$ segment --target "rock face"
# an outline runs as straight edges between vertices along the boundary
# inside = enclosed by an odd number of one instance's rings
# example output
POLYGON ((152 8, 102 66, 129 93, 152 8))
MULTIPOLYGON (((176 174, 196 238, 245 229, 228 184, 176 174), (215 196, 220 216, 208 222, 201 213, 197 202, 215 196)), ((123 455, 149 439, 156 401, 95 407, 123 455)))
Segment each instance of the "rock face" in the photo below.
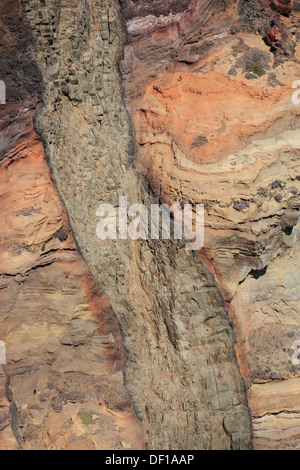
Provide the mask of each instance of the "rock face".
POLYGON ((280 14, 286 15, 290 13, 293 9, 294 0, 272 0, 272 4, 273 8, 277 10, 280 14))
POLYGON ((282 43, 283 37, 283 33, 279 26, 276 24, 271 24, 267 31, 267 40, 270 45, 274 47, 280 47, 282 43))
POLYGON ((165 28, 164 37, 172 37, 176 51, 171 59, 153 40, 162 24, 168 24, 162 17, 147 33, 152 53, 144 45, 144 30, 132 30, 132 18, 127 24, 130 41, 127 47, 123 66, 126 82, 127 103, 133 125, 133 133, 136 144, 135 164, 140 174, 146 178, 155 194, 168 204, 178 200, 191 203, 204 203, 206 210, 205 247, 197 255, 214 275, 224 299, 235 331, 236 347, 240 368, 247 385, 250 409, 253 417, 254 448, 299 448, 299 406, 293 397, 298 391, 299 366, 293 362, 293 341, 299 339, 299 256, 299 129, 300 109, 292 100, 291 84, 299 77, 300 70, 289 47, 299 33, 299 18, 281 19, 262 1, 267 10, 250 23, 247 7, 239 3, 240 18, 238 22, 230 8, 203 24, 199 35, 188 41, 181 35, 182 42, 174 40, 171 23, 165 28), (286 57, 284 65, 256 33, 259 28, 263 34, 273 14, 273 28, 266 31, 270 44, 278 46, 286 57))
MULTIPOLYGON (((125 360, 119 328, 107 299, 96 285, 87 267, 77 251, 64 209, 52 184, 42 145, 31 126, 36 103, 20 102, 11 108, 10 115, 13 124, 6 127, 4 136, 11 144, 8 151, 3 153, 0 171, 0 185, 2 209, 0 271, 1 269, 1 337, 6 346, 7 363, 1 373, 1 421, 0 448, 51 449, 85 449, 122 448, 121 442, 127 442, 131 448, 143 449, 143 431, 136 418, 128 395, 123 386, 123 368, 125 360), (16 136, 15 128, 20 129, 20 134, 16 136)), ((7 123, 7 111, 6 107, 5 118, 7 123)))
POLYGON ((52 183, 42 144, 33 128, 33 117, 39 98, 40 84, 36 67, 30 64, 30 56, 21 39, 27 44, 32 40, 18 2, 2 2, 2 20, 1 57, 5 66, 1 70, 1 79, 7 83, 7 104, 0 108, 1 150, 0 163, 1 233, 0 270, 1 309, 0 324, 0 337, 5 347, 6 360, 1 361, 0 384, 0 449, 122 449, 125 444, 127 448, 144 449, 144 431, 136 417, 129 396, 124 387, 123 374, 125 359, 119 328, 108 300, 100 290, 77 250, 64 208, 52 183), (9 57, 17 57, 21 69, 13 69, 9 57), (15 81, 9 81, 12 73, 15 81))
POLYGON ((22 0, 2 0, 1 79, 8 83, 6 105, 0 107, 0 187, 2 214, 0 259, 1 283, 0 341, 5 343, 7 360, 0 375, 0 449, 56 449, 248 449, 299 448, 299 366, 292 360, 294 341, 300 340, 299 309, 299 214, 300 204, 299 131, 300 109, 292 98, 292 83, 299 79, 299 15, 296 11, 289 17, 294 2, 258 0, 195 0, 191 1, 93 0, 22 0), (99 240, 96 235, 98 204, 109 204, 118 209, 120 196, 127 197, 129 205, 139 203, 203 203, 205 207, 205 246, 198 253, 186 252, 185 244, 175 240, 99 240), (19 58, 17 74, 12 57, 19 58))
POLYGON ((132 146, 129 120, 122 97, 117 65, 125 42, 118 6, 115 2, 53 2, 42 3, 32 0, 24 3, 28 20, 36 39, 36 61, 43 78, 45 106, 37 118, 36 125, 46 145, 54 180, 67 208, 72 227, 81 250, 92 272, 109 299, 120 324, 127 358, 125 384, 132 398, 137 415, 145 424, 148 448, 229 448, 249 448, 251 431, 245 389, 235 356, 233 331, 221 296, 213 277, 201 262, 192 253, 187 254, 182 244, 173 240, 121 240, 100 242, 95 234, 99 218, 95 215, 99 203, 110 203, 117 208, 121 194, 128 197, 128 204, 143 202, 148 205, 155 199, 132 165, 130 150, 132 146), (53 18, 53 10, 60 12, 53 18))
POLYGON ((122 16, 126 19, 137 17, 143 17, 149 15, 153 15, 157 16, 181 13, 190 8, 194 10, 195 0, 179 0, 181 1, 173 0, 166 0, 164 3, 160 0, 121 0, 122 12, 122 16))

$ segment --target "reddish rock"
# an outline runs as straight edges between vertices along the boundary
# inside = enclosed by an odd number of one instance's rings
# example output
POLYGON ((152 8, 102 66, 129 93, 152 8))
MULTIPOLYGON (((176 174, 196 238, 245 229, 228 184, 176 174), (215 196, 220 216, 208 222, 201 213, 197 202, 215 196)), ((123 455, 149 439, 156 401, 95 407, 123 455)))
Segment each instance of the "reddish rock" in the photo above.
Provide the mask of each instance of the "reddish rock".
MULTIPOLYGON (((295 236, 299 213, 293 207, 299 204, 296 199, 300 186, 288 190, 294 174, 294 152, 291 143, 299 125, 293 123, 300 111, 291 105, 290 85, 297 76, 295 65, 274 67, 272 72, 267 64, 274 60, 272 53, 258 35, 235 32, 235 40, 229 39, 219 24, 219 31, 210 32, 210 49, 205 46, 209 40, 182 47, 178 56, 164 69, 163 57, 156 78, 137 87, 139 76, 151 77, 153 56, 144 54, 148 44, 154 45, 153 40, 162 23, 152 23, 151 35, 137 34, 129 43, 134 53, 140 51, 140 62, 134 61, 134 73, 128 73, 127 88, 128 103, 136 145, 135 161, 137 170, 146 177, 153 191, 164 202, 170 204, 177 200, 190 201, 202 201, 206 209, 204 249, 198 254, 218 283, 234 326, 238 361, 249 392, 249 404, 253 420, 254 437, 253 442, 256 449, 298 448, 298 428, 299 404, 294 400, 299 391, 299 369, 294 369, 291 359, 292 331, 298 331, 300 296, 292 294, 299 280, 299 242, 291 237, 291 231, 295 236), (262 72, 260 78, 246 79, 242 64, 262 72), (284 173, 280 160, 285 154, 284 173), (140 90, 134 97, 132 90, 140 90), (174 63, 177 58, 183 63, 174 63)), ((271 16, 264 19, 269 27, 267 35, 269 44, 287 56, 290 48, 288 33, 293 27, 293 18, 281 18, 270 9, 268 1, 268 12, 271 16)), ((160 58, 158 45, 155 50, 156 57, 160 58)), ((179 33, 177 46, 183 36, 179 33)))
POLYGON ((293 9, 293 0, 272 0, 271 6, 275 9, 281 14, 284 15, 290 14, 293 9))
POLYGON ((292 57, 295 52, 293 42, 289 40, 288 34, 284 27, 281 23, 277 23, 274 21, 272 21, 269 28, 267 30, 266 35, 268 43, 275 49, 279 51, 284 55, 292 57))
POLYGON ((144 449, 143 428, 137 419, 129 396, 124 386, 123 371, 125 359, 119 326, 107 298, 99 288, 77 249, 68 221, 66 212, 52 181, 42 142, 34 130, 33 117, 40 101, 40 83, 37 70, 27 50, 32 39, 21 4, 16 0, 2 0, 1 19, 0 60, 1 78, 7 86, 7 103, 0 106, 0 199, 1 203, 0 250, 0 340, 6 344, 6 364, 2 366, 0 357, 0 450, 17 449, 92 449, 122 449, 124 442, 129 449, 144 449))
POLYGON ((0 114, 0 135, 3 143, 0 161, 1 237, 0 266, 1 308, 0 325, 0 338, 5 342, 7 354, 6 375, 0 372, 0 417, 3 423, 0 429, 0 449, 14 449, 20 446, 25 449, 72 449, 74 432, 77 437, 76 448, 99 449, 121 449, 119 442, 127 442, 131 449, 143 449, 143 431, 134 413, 130 399, 123 382, 123 371, 125 360, 119 327, 107 297, 101 292, 89 270, 77 251, 64 208, 52 183, 42 144, 33 129, 34 102, 10 104, 0 114), (17 419, 22 428, 12 426, 5 384, 8 377, 10 381, 10 392, 18 404, 17 419), (60 431, 70 420, 73 424, 68 431, 60 431), (35 432, 30 431, 34 426, 35 432))
POLYGON ((282 42, 282 33, 280 28, 277 24, 273 24, 268 28, 267 33, 267 40, 270 45, 275 47, 281 44, 282 42))
MULTIPOLYGON (((52 17, 53 3, 27 0, 28 22, 36 33, 36 59, 47 83, 55 83, 43 97, 49 112, 43 128, 51 162, 58 168, 56 182, 67 205, 80 247, 108 294, 119 319, 128 356, 126 381, 140 417, 147 416, 149 428, 138 422, 123 382, 125 357, 119 327, 108 300, 78 253, 64 208, 53 185, 41 142, 31 123, 39 99, 38 72, 22 49, 30 38, 16 0, 2 0, 2 78, 15 74, 8 88, 9 105, 0 109, 0 186, 1 210, 0 288, 1 292, 0 339, 6 343, 7 365, 0 372, 0 450, 17 448, 20 442, 25 449, 93 450, 98 449, 143 449, 145 428, 150 448, 249 448, 249 418, 244 385, 239 376, 224 301, 234 327, 237 358, 246 384, 253 425, 255 448, 298 447, 300 376, 291 363, 291 343, 299 334, 299 199, 300 187, 296 140, 299 112, 291 102, 291 83, 296 77, 292 64, 271 71, 262 59, 271 52, 258 35, 233 32, 244 41, 239 43, 229 34, 236 9, 222 10, 235 0, 121 0, 127 22, 128 41, 124 62, 128 103, 136 146, 135 166, 162 202, 201 201, 206 207, 205 246, 199 256, 212 275, 193 257, 169 242, 166 250, 142 244, 115 248, 89 249, 91 235, 83 233, 79 211, 94 225, 94 206, 89 204, 96 180, 108 166, 109 174, 121 174, 120 163, 128 146, 126 124, 118 134, 124 113, 115 80, 117 73, 102 56, 103 49, 114 54, 121 44, 114 44, 122 29, 115 30, 113 8, 100 19, 98 8, 90 8, 90 23, 85 21, 86 5, 82 0, 70 1, 74 15, 91 35, 84 38, 64 2, 56 2, 61 7, 59 28, 43 24, 52 17), (55 80, 57 57, 74 59, 67 88, 55 80), (110 150, 96 158, 104 134, 108 149, 113 134, 117 158, 109 158, 110 150), (85 79, 86 69, 96 84, 102 62, 100 92, 97 96, 85 79), (255 80, 247 80, 243 64, 262 72, 255 80), (92 166, 97 165, 97 173, 90 173, 85 150, 92 146, 92 166), (74 194, 87 184, 87 189, 73 204, 74 194), (81 49, 90 52, 83 58, 76 52, 81 49), (82 102, 83 88, 90 99, 82 102), (96 113, 104 124, 99 128, 96 113), (57 33, 50 40, 52 28, 57 33), (54 134, 59 144, 51 142, 54 134)), ((256 0, 269 9, 263 24, 288 12, 293 2, 273 0, 274 13, 268 0, 256 0)), ((286 31, 273 22, 268 31, 268 42, 275 47, 287 47, 286 31)), ((134 199, 137 195, 136 175, 124 165, 121 188, 134 199)), ((108 195, 115 196, 115 189, 100 180, 108 195)), ((290 18, 282 18, 288 31, 290 18)))
POLYGON ((122 0, 121 3, 124 10, 123 14, 126 19, 139 16, 139 17, 146 16, 151 14, 156 16, 174 14, 183 12, 189 8, 187 7, 193 7, 195 3, 195 0, 192 1, 188 0, 163 0, 165 1, 157 0, 122 0))

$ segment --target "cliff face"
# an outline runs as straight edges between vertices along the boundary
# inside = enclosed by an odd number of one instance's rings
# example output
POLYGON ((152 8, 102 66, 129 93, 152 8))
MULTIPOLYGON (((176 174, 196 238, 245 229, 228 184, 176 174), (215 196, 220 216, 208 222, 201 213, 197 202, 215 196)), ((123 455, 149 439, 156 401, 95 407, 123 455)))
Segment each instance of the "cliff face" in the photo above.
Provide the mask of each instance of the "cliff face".
POLYGON ((80 448, 103 449, 129 448, 204 449, 296 448, 299 436, 299 368, 292 364, 292 342, 299 337, 299 108, 292 100, 292 83, 299 78, 299 18, 293 2, 201 0, 185 1, 81 0, 13 1, 2 0, 3 29, 0 79, 9 83, 7 104, 0 107, 1 131, 0 182, 2 213, 0 264, 1 299, 0 338, 7 346, 7 362, 0 376, 0 448, 80 448), (99 240, 96 235, 98 204, 108 203, 118 208, 120 195, 128 197, 128 203, 181 202, 205 204, 205 247, 192 254, 178 240, 99 240), (17 74, 13 57, 19 57, 17 74))
POLYGON ((152 193, 139 176, 131 162, 131 136, 129 120, 121 92, 120 79, 117 66, 125 39, 118 5, 113 2, 52 2, 43 5, 35 1, 25 2, 26 14, 36 39, 36 60, 43 78, 45 106, 37 119, 37 126, 46 144, 54 179, 68 210, 69 217, 79 246, 91 270, 109 299, 120 324, 127 358, 125 384, 132 398, 137 415, 145 424, 148 446, 154 448, 247 448, 250 444, 250 423, 244 387, 235 356, 233 333, 222 298, 211 274, 193 254, 187 255, 183 247, 176 241, 98 241, 95 230, 99 220, 96 216, 96 208, 100 202, 119 206, 118 196, 122 194, 128 197, 128 205, 139 202, 149 205, 152 200, 152 193), (60 13, 52 18, 53 8, 60 13))
POLYGON ((299 187, 299 128, 300 108, 292 100, 292 85, 299 77, 299 16, 283 17, 276 12, 288 14, 293 6, 291 2, 252 2, 229 2, 225 10, 216 2, 199 2, 189 10, 161 17, 130 18, 126 24, 130 43, 126 46, 123 67, 126 84, 127 103, 132 121, 136 149, 134 158, 136 167, 162 201, 170 204, 176 201, 204 204, 206 209, 205 228, 205 247, 197 255, 213 274, 224 299, 234 328, 239 365, 247 386, 250 409, 253 415, 254 448, 299 448, 299 406, 295 404, 294 390, 298 390, 299 368, 292 363, 292 344, 299 336, 299 187), (204 16, 198 15, 202 7, 205 12, 204 16), (215 15, 210 19, 210 7, 215 15))

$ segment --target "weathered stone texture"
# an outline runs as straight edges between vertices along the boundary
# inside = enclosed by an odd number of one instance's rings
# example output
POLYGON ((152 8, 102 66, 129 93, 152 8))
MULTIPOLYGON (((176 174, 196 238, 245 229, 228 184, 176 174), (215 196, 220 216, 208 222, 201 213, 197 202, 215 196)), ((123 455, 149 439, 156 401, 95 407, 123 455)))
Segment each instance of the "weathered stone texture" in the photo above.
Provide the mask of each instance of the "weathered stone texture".
POLYGON ((77 250, 64 208, 53 185, 43 146, 33 128, 33 116, 40 98, 41 86, 40 77, 28 46, 34 44, 22 9, 17 1, 1 2, 1 15, 2 31, 0 48, 2 65, 1 78, 7 85, 7 104, 0 107, 0 198, 1 202, 0 299, 0 337, 5 346, 6 362, 0 353, 0 449, 123 449, 123 444, 129 449, 144 449, 143 429, 136 417, 129 396, 124 387, 123 370, 125 359, 119 327, 107 299, 99 288, 77 250))

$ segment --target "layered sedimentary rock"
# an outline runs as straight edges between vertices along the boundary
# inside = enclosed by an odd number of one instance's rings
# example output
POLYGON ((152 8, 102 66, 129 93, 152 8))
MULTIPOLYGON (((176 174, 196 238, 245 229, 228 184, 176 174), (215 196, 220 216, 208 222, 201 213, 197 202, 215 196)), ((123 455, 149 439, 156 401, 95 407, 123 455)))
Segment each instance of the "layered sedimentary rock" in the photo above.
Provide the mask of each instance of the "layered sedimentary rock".
MULTIPOLYGON (((133 124, 133 133, 136 144, 135 163, 139 173, 146 178, 154 192, 165 202, 203 203, 206 209, 205 224, 205 247, 197 255, 213 274, 221 291, 234 327, 240 368, 248 388, 249 405, 252 413, 255 448, 299 448, 299 404, 293 399, 298 390, 299 365, 293 363, 293 342, 299 338, 299 180, 300 108, 292 98, 294 82, 299 78, 299 17, 294 14, 289 18, 277 16, 269 2, 232 2, 226 11, 205 22, 197 14, 189 22, 179 40, 174 35, 173 23, 182 24, 188 12, 153 19, 149 17, 130 19, 127 24, 129 44, 126 48, 123 66, 128 107, 133 124), (172 45, 172 54, 167 55, 164 49, 167 39, 172 45), (188 34, 189 28, 194 32, 193 38, 188 34)), ((275 2, 279 13, 289 13, 293 7, 283 11, 283 2, 275 2)))
POLYGON ((109 240, 101 242, 97 239, 96 228, 99 221, 95 213, 99 203, 109 203, 118 208, 120 194, 128 197, 128 205, 141 202, 147 205, 157 200, 143 178, 138 175, 131 158, 131 128, 121 91, 120 79, 117 65, 125 42, 118 4, 113 1, 82 2, 78 1, 41 3, 33 0, 24 2, 27 17, 36 40, 35 58, 43 78, 45 106, 37 118, 36 125, 45 142, 55 183, 66 205, 72 227, 81 250, 92 272, 107 295, 120 324, 127 359, 126 364, 125 384, 133 401, 136 413, 147 429, 146 440, 149 448, 217 448, 249 448, 251 431, 245 389, 235 356, 233 331, 221 296, 213 277, 197 257, 185 252, 185 245, 173 240, 109 240))
POLYGON ((52 183, 42 143, 33 128, 33 117, 38 103, 41 83, 36 69, 28 51, 31 36, 24 17, 24 12, 15 1, 1 4, 1 29, 4 33, 1 38, 1 77, 7 85, 7 104, 0 108, 0 137, 1 141, 0 172, 1 223, 0 278, 0 337, 5 346, 6 364, 0 366, 0 449, 144 449, 144 431, 134 413, 131 401, 124 387, 123 370, 125 359, 119 328, 108 300, 100 290, 77 250, 64 208, 52 183))
POLYGON ((0 180, 2 211, 0 268, 1 272, 1 340, 5 341, 7 361, 1 374, 1 423, 0 448, 55 449, 93 449, 122 448, 122 443, 131 448, 143 448, 143 431, 136 418, 128 395, 123 386, 123 368, 125 360, 118 325, 107 299, 96 285, 88 269, 78 253, 68 223, 65 211, 52 184, 42 145, 34 131, 32 120, 35 102, 28 110, 29 102, 23 102, 11 108, 11 115, 21 131, 17 136, 11 125, 5 129, 5 136, 12 144, 9 151, 4 152, 0 172, 0 180))
POLYGON ((292 85, 299 77, 299 17, 293 2, 261 0, 130 1, 23 0, 21 4, 4 1, 3 77, 9 83, 8 104, 1 109, 1 155, 0 184, 3 213, 0 256, 1 296, 0 338, 7 345, 7 363, 0 377, 0 448, 85 448, 234 449, 299 447, 299 367, 292 362, 293 344, 299 337, 299 109, 292 85), (99 240, 96 234, 98 205, 109 203, 118 210, 120 195, 132 203, 205 204, 205 246, 198 253, 187 252, 185 243, 174 240, 99 240), (13 73, 13 57, 18 56, 19 73, 13 73), (21 18, 23 28, 15 27, 21 18))

